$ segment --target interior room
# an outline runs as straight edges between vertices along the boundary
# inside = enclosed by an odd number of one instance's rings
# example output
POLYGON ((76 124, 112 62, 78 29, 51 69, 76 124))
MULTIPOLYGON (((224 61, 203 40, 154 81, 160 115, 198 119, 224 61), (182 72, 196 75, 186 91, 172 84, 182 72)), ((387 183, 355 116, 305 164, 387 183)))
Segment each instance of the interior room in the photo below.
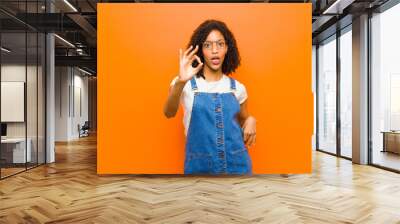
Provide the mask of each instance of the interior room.
MULTIPOLYGON (((0 0, 0 117, 1 133, 0 156, 0 223, 258 223, 400 223, 400 106, 400 65, 399 61, 400 43, 400 2, 396 0, 251 0, 225 1, 196 0, 190 1, 134 0, 0 0), (98 68, 98 53, 105 49, 99 45, 98 7, 102 4, 194 4, 262 4, 273 5, 308 4, 312 10, 309 48, 311 52, 310 91, 313 97, 313 132, 309 140, 311 144, 312 167, 310 173, 279 172, 268 174, 220 176, 169 174, 126 174, 98 175, 98 146, 102 129, 100 119, 112 119, 97 113, 105 96, 97 92, 97 86, 108 84, 97 82, 100 76, 117 76, 121 74, 106 74, 98 68)), ((127 139, 118 139, 108 148, 112 153, 118 143, 137 140, 137 135, 127 139)), ((298 27, 281 27, 278 21, 273 21, 277 29, 295 29, 298 27)), ((117 43, 127 51, 132 49, 125 43, 117 43)), ((128 117, 126 119, 143 122, 144 118, 128 117)), ((126 104, 135 109, 134 97, 126 104)), ((135 27, 123 26, 124 30, 135 32, 135 27)), ((268 53, 265 49, 254 48, 259 54, 268 53)), ((283 159, 297 159, 288 153, 283 159)), ((211 42, 212 49, 223 48, 211 42)), ((118 134, 122 129, 110 130, 118 134)), ((152 60, 150 66, 158 66, 152 60)), ((166 83, 166 95, 170 83, 166 83)), ((286 134, 297 134, 290 130, 286 134)), ((150 163, 144 160, 141 165, 150 163)))

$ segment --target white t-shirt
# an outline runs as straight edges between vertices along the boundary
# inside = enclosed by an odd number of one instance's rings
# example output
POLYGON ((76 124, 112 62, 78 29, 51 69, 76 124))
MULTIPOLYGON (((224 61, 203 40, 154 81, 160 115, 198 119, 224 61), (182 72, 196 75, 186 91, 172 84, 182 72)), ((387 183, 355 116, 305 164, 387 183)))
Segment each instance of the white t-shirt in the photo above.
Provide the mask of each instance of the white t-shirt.
MULTIPOLYGON (((230 78, 224 74, 220 80, 216 81, 208 82, 204 79, 202 77, 196 78, 197 90, 198 92, 221 93, 231 92, 230 83, 230 78)), ((185 135, 186 137, 189 126, 192 109, 194 97, 194 93, 191 87, 191 83, 189 79, 184 87, 181 95, 180 102, 183 107, 184 111, 184 115, 183 122, 185 129, 185 135)), ((247 98, 247 92, 245 86, 236 80, 236 90, 234 91, 235 95, 238 100, 239 104, 242 104, 247 98)), ((175 77, 172 81, 170 85, 173 86, 178 78, 179 77, 175 77)))

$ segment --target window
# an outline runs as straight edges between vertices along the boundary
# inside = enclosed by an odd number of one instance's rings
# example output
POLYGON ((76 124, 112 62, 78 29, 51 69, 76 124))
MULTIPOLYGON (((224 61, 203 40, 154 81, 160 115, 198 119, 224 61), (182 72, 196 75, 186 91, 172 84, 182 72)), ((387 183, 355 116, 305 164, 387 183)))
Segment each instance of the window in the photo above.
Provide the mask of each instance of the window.
POLYGON ((341 156, 352 158, 352 38, 351 25, 342 31, 340 38, 340 123, 340 144, 341 142, 340 152, 341 156))
MULTIPOLYGON (((2 139, 0 146, 0 178, 4 178, 11 175, 18 173, 45 163, 45 61, 46 57, 45 48, 45 34, 33 28, 26 26, 22 23, 12 23, 15 19, 6 14, 0 12, 0 17, 10 22, 1 24, 0 35, 0 44, 1 48, 0 67, 1 71, 0 76, 0 86, 2 102, 0 106, 1 115, 2 139)), ((41 5, 44 5, 45 1, 20 1, 17 8, 13 7, 20 15, 26 13, 42 13, 41 5)), ((9 1, 0 1, 0 6, 15 6, 15 2, 9 1)))
POLYGON ((400 31, 397 24, 400 20, 400 5, 397 5, 379 14, 374 14, 371 20, 371 95, 370 103, 371 105, 371 136, 372 144, 371 159, 373 164, 397 170, 400 170, 400 133, 395 131, 400 131, 400 65, 399 61, 400 43, 400 31))
POLYGON ((318 149, 332 153, 336 153, 336 36, 333 36, 318 46, 318 52, 318 119, 318 149))

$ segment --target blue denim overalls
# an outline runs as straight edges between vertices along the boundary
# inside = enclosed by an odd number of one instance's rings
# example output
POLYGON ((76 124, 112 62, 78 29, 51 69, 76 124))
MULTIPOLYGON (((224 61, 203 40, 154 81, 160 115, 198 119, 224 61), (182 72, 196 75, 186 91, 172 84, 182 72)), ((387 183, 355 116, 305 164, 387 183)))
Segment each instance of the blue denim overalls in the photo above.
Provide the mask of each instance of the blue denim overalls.
POLYGON ((216 93, 198 92, 195 78, 190 79, 192 91, 194 91, 194 98, 190 122, 188 132, 186 139, 186 152, 184 170, 184 174, 252 174, 252 163, 243 139, 243 132, 238 121, 238 115, 240 111, 240 105, 234 94, 236 87, 235 80, 230 77, 230 87, 233 92, 223 93, 216 93))

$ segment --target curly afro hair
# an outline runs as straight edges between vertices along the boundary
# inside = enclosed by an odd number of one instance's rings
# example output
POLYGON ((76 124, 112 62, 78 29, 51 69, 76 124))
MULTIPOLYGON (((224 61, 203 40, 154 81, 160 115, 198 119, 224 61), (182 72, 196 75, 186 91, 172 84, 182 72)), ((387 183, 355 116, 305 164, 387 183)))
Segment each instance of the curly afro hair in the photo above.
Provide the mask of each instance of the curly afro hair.
MULTIPOLYGON (((216 30, 220 31, 224 38, 228 48, 227 53, 226 53, 222 67, 222 72, 227 75, 233 73, 240 64, 240 57, 235 38, 231 31, 228 28, 225 23, 217 20, 206 20, 196 28, 191 37, 190 41, 187 46, 188 48, 192 45, 201 47, 207 38, 207 37, 211 31, 216 30)), ((196 53, 204 63, 204 56, 201 49, 196 53)), ((204 78, 203 68, 195 76, 204 78)), ((197 66, 197 61, 194 61, 193 66, 197 66)))

